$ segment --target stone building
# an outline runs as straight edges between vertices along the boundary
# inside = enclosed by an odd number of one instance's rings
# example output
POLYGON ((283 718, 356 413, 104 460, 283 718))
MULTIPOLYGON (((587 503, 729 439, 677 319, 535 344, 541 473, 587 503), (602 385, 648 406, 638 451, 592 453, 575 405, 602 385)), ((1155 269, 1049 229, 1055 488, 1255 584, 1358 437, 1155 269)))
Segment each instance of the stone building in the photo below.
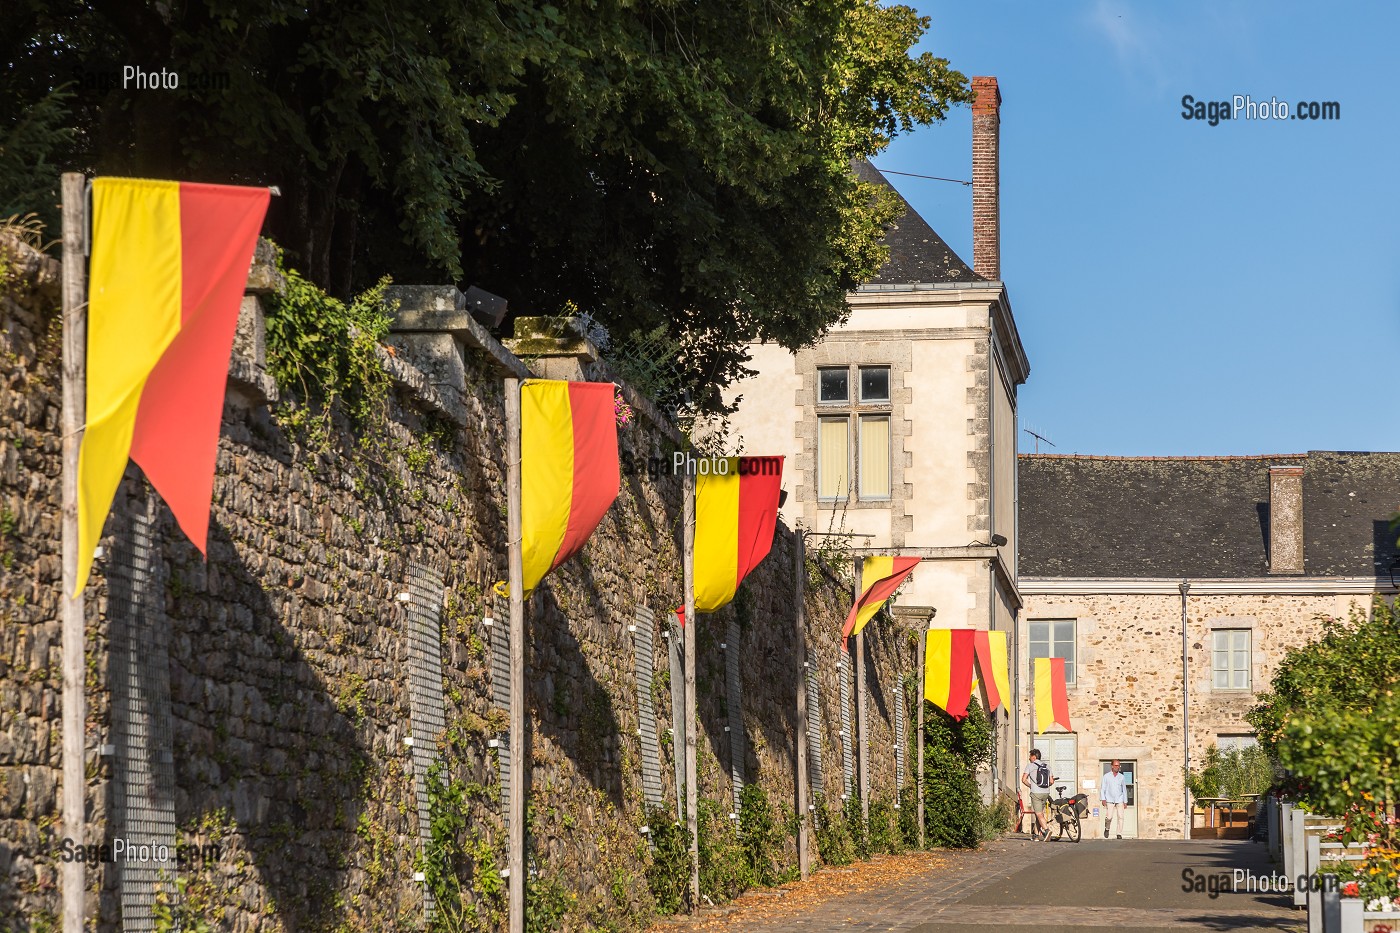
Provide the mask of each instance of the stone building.
MULTIPOLYGON (((973 78, 973 264, 969 267, 906 202, 904 215, 884 239, 891 255, 876 277, 849 296, 850 318, 815 345, 794 353, 773 344, 749 346, 756 375, 730 390, 743 398, 732 424, 749 453, 786 454, 793 485, 782 514, 789 523, 817 532, 851 532, 855 546, 926 558, 900 592, 897 613, 914 617, 920 629, 936 608, 934 625, 1011 631, 1021 599, 1017 590, 1016 469, 1017 389, 1028 377, 1029 364, 1018 334, 999 260, 999 126, 1001 97, 995 77, 973 78)), ((1016 733, 1009 718, 1002 717, 1003 780, 1016 761, 1008 742, 1016 733)), ((865 163, 856 170, 864 180, 889 186, 877 171, 865 163)))
POLYGON ((1390 519, 1400 505, 1400 453, 1314 452, 1292 456, 1137 458, 1025 455, 1020 456, 1021 611, 1019 641, 1029 649, 1017 660, 1024 739, 1046 750, 1057 775, 1096 800, 1097 784, 1111 759, 1120 758, 1133 784, 1125 835, 1178 839, 1187 831, 1183 736, 1188 734, 1191 763, 1196 767, 1209 744, 1225 747, 1254 742, 1245 714, 1270 681, 1285 652, 1318 636, 1321 616, 1346 617, 1353 607, 1364 611, 1376 596, 1394 596, 1400 563, 1390 519), (1072 729, 1032 733, 1029 663, 1034 656, 1065 656, 1072 729))

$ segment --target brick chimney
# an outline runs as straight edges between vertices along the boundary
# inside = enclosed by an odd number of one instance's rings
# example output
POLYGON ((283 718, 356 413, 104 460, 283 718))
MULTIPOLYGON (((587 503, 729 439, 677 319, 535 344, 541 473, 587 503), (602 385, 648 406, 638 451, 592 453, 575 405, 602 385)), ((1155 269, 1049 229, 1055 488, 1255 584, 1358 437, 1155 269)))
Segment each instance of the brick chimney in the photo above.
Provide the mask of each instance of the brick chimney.
POLYGON ((972 88, 974 92, 972 141, 973 155, 972 183, 973 195, 973 267, 975 272, 989 280, 1001 279, 999 228, 999 110, 1001 98, 996 77, 990 76, 972 77, 972 88))
POLYGON ((1274 574, 1300 574, 1304 572, 1303 499, 1303 482, 1304 466, 1271 466, 1269 470, 1270 488, 1269 517, 1269 573, 1274 574))

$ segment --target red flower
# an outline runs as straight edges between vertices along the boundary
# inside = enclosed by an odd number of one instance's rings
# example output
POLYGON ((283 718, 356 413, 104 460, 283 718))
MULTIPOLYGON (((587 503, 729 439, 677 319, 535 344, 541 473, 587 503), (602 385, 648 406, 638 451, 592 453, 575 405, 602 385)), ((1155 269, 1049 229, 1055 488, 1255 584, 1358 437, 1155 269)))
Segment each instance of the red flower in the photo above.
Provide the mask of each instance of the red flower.
POLYGON ((1344 884, 1341 888, 1342 895, 1350 897, 1355 897, 1359 895, 1359 884, 1354 881, 1344 884))

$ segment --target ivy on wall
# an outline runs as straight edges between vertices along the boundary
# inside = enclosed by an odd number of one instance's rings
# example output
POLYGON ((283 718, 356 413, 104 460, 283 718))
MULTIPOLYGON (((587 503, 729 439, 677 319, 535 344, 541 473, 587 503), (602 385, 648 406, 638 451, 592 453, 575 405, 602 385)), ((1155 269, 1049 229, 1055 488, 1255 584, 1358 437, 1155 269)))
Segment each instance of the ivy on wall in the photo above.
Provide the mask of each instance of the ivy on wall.
POLYGON ((279 418, 285 425, 304 431, 313 449, 328 449, 333 435, 333 417, 339 411, 358 426, 384 420, 391 382, 378 357, 378 346, 389 332, 393 310, 384 300, 390 280, 387 276, 348 303, 333 298, 292 269, 286 268, 280 248, 276 265, 287 281, 286 290, 269 301, 266 311, 266 339, 268 367, 280 387, 291 392, 297 401, 280 405, 279 418))

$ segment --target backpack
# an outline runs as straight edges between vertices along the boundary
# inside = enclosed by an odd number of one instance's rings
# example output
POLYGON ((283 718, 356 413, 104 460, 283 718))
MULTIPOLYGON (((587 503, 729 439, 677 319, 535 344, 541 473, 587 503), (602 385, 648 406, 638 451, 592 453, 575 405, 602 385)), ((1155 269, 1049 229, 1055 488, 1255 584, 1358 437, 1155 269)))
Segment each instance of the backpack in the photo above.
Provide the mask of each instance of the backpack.
POLYGON ((1037 762, 1037 769, 1034 778, 1034 782, 1037 787, 1044 788, 1048 788, 1052 786, 1051 774, 1048 765, 1042 762, 1037 762))

